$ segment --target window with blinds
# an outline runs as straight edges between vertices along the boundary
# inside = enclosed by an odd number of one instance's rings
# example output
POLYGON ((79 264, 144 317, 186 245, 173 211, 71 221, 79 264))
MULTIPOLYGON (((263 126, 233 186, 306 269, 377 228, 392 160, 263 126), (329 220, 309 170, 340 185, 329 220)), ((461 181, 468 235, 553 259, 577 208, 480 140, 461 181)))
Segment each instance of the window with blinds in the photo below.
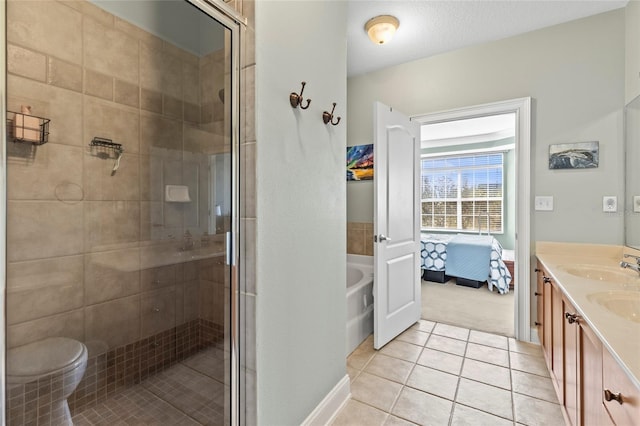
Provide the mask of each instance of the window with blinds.
POLYGON ((503 152, 497 153, 468 154, 456 156, 426 157, 421 160, 421 226, 423 230, 467 232, 480 232, 503 233, 503 152))

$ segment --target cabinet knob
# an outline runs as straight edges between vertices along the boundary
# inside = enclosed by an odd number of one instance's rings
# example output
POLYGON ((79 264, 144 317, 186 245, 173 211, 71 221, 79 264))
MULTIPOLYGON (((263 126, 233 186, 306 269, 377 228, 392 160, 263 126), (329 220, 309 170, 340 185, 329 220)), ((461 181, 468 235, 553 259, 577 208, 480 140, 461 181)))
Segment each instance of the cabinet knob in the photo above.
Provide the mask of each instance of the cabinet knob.
POLYGON ((565 318, 568 320, 569 324, 572 324, 578 321, 578 315, 576 314, 572 314, 568 312, 565 312, 565 318))
POLYGON ((621 393, 614 393, 609 390, 610 389, 605 389, 604 392, 604 397, 606 401, 610 401, 614 400, 618 402, 619 404, 623 404, 623 401, 621 393))
POLYGON ((544 276, 543 278, 543 282, 546 283, 550 283, 551 281, 552 280, 548 277, 544 276))
POLYGON ((541 270, 537 268, 536 269, 535 267, 534 272, 540 272, 541 270))
POLYGON ((536 321, 534 324, 537 326, 542 326, 542 323, 536 321))
POLYGON ((537 296, 542 296, 543 294, 538 292, 534 292, 534 295, 537 296))

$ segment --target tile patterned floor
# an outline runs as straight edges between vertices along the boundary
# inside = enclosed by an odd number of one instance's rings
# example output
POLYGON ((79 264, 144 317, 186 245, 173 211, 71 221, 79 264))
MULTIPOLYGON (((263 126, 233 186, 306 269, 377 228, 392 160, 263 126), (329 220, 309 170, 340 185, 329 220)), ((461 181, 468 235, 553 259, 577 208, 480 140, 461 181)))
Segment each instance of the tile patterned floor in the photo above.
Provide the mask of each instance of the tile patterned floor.
POLYGON ((224 384, 225 352, 219 348, 211 347, 132 387, 112 397, 95 407, 86 410, 73 416, 74 426, 115 425, 162 425, 183 426, 220 425, 229 424, 225 420, 224 406, 228 389, 224 384))
POLYGON ((347 358, 347 370, 351 380, 351 398, 332 422, 332 426, 353 425, 496 425, 543 425, 547 426, 564 425, 564 419, 539 345, 520 342, 512 338, 429 321, 422 320, 378 351, 374 351, 372 335, 347 358))

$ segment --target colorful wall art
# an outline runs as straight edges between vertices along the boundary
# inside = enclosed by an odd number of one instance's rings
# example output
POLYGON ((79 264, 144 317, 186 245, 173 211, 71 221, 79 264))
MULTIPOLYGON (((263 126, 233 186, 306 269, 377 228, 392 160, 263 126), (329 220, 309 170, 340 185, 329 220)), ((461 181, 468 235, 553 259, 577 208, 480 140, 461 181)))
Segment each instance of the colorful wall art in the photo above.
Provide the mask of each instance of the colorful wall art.
POLYGON ((346 163, 347 169, 347 181, 373 180, 374 172, 374 144, 369 144, 367 145, 360 145, 347 147, 347 159, 346 163))

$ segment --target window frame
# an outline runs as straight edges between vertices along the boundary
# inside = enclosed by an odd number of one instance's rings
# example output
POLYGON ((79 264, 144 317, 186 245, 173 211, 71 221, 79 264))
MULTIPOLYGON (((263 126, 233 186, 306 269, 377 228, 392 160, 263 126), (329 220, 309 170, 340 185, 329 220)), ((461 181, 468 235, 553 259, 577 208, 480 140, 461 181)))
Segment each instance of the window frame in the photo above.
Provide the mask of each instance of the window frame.
MULTIPOLYGON (((479 220, 477 229, 474 221, 474 229, 462 229, 463 217, 468 216, 462 214, 464 202, 495 201, 500 201, 500 231, 492 231, 489 226, 488 234, 501 235, 505 233, 505 151, 500 149, 482 149, 462 152, 451 152, 432 154, 422 154, 420 159, 421 173, 421 182, 420 219, 421 232, 448 232, 476 234, 483 231, 479 220), (500 154, 501 162, 497 165, 479 165, 435 168, 436 173, 449 174, 453 172, 456 176, 456 198, 422 198, 422 185, 424 177, 422 164, 425 159, 448 159, 466 157, 479 157, 500 154), (461 184, 463 173, 476 170, 488 170, 500 168, 500 197, 462 197, 463 188, 461 184), (431 217, 431 226, 436 215, 432 208, 431 214, 423 214, 423 206, 425 202, 455 203, 457 228, 452 228, 428 226, 423 226, 423 217, 426 215, 431 217)), ((444 212, 445 227, 447 223, 447 217, 453 217, 444 212)), ((473 217, 480 216, 473 213, 473 217)))

